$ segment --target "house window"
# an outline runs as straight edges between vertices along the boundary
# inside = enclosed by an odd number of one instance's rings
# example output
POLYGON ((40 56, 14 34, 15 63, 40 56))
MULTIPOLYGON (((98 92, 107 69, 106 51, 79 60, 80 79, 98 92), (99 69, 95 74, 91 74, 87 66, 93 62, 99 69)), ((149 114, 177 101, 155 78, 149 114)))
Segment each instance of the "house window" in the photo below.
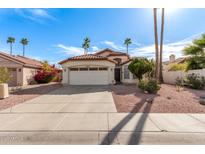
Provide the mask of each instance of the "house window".
POLYGON ((137 78, 133 73, 133 79, 137 79, 137 78))
POLYGON ((98 69, 102 71, 103 70, 104 71, 109 69, 105 67, 101 67, 98 69))
POLYGON ((70 71, 78 71, 78 68, 70 68, 70 71))
POLYGON ((125 65, 124 68, 124 79, 130 79, 130 74, 128 69, 128 65, 125 65))
POLYGON ((88 68, 79 68, 81 72, 82 71, 88 71, 88 68))
POLYGON ((97 71, 99 69, 96 67, 92 67, 88 69, 91 71, 97 71))

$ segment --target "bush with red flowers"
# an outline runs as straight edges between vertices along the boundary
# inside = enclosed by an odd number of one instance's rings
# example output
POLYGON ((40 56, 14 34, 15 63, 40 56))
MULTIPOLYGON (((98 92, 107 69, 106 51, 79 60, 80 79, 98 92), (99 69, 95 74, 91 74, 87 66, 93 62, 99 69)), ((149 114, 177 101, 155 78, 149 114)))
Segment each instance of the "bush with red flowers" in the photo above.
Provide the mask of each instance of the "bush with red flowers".
POLYGON ((43 65, 42 69, 38 71, 36 75, 35 74, 34 78, 37 83, 45 83, 54 82, 58 82, 60 78, 60 76, 57 69, 56 70, 55 66, 51 66, 47 63, 49 62, 44 62, 43 65))

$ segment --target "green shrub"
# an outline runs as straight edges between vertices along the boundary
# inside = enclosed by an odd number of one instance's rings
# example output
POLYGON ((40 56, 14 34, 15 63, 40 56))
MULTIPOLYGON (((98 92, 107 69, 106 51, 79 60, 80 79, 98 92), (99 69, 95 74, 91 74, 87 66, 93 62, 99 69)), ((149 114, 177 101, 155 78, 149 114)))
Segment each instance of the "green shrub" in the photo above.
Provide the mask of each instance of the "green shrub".
POLYGON ((186 71, 190 70, 201 69, 205 68, 205 56, 195 56, 191 57, 191 58, 187 60, 187 67, 186 71))
POLYGON ((184 85, 183 80, 183 78, 177 77, 175 81, 176 86, 183 86, 184 85))
POLYGON ((135 58, 129 65, 128 67, 129 71, 133 74, 140 80, 143 78, 143 75, 147 74, 149 77, 152 76, 154 69, 154 64, 153 60, 149 60, 145 58, 135 58))
POLYGON ((3 83, 7 83, 10 79, 10 74, 7 68, 3 67, 0 67, 0 84, 3 83))
POLYGON ((152 93, 156 93, 160 88, 160 87, 157 82, 156 80, 152 79, 151 79, 145 78, 147 79, 143 79, 139 82, 138 87, 144 91, 145 92, 152 93))
POLYGON ((169 69, 169 71, 179 71, 179 70, 183 71, 187 70, 187 63, 180 63, 182 64, 172 63, 174 64, 170 64, 169 69))
POLYGON ((187 86, 194 89, 203 89, 205 85, 205 78, 203 77, 201 77, 193 73, 188 75, 187 74, 185 81, 184 81, 187 86))

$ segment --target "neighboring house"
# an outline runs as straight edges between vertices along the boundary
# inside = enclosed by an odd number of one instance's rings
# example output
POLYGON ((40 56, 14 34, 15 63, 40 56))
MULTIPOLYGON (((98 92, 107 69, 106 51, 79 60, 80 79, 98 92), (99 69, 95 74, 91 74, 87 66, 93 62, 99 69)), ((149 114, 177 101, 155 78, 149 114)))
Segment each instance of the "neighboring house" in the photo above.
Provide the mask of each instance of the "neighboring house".
POLYGON ((113 84, 119 82, 125 82, 129 83, 133 82, 133 78, 129 78, 129 76, 127 76, 127 72, 129 72, 130 73, 127 67, 126 67, 130 60, 129 56, 125 53, 121 52, 117 52, 110 49, 104 49, 104 50, 97 52, 93 54, 88 54, 72 57, 67 59, 60 62, 58 63, 62 65, 63 71, 63 76, 62 83, 66 84, 75 85, 104 85, 113 84), (125 72, 126 74, 125 76, 124 74, 125 72), (125 66, 126 68, 123 67, 125 66))
POLYGON ((8 68, 11 77, 9 83, 8 81, 9 86, 20 86, 27 85, 32 81, 34 76, 37 72, 37 70, 41 69, 42 67, 42 63, 39 61, 29 58, 17 55, 17 56, 12 55, 12 56, 3 52, 0 52, 0 67, 4 67, 8 68))
POLYGON ((190 56, 182 57, 176 59, 176 56, 173 54, 172 53, 169 57, 169 60, 164 62, 163 63, 163 71, 169 71, 170 67, 169 69, 170 65, 170 64, 174 64, 174 63, 178 64, 183 63, 188 59, 190 58, 190 56))

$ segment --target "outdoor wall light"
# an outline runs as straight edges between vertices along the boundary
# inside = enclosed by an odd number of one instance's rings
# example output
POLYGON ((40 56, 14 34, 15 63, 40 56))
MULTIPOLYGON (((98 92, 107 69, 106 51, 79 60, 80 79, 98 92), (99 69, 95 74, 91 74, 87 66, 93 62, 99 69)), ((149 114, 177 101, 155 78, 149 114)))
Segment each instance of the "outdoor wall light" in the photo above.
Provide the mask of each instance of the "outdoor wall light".
POLYGON ((66 69, 64 69, 64 72, 66 72, 66 69))
POLYGON ((21 72, 21 68, 17 71, 21 72))

